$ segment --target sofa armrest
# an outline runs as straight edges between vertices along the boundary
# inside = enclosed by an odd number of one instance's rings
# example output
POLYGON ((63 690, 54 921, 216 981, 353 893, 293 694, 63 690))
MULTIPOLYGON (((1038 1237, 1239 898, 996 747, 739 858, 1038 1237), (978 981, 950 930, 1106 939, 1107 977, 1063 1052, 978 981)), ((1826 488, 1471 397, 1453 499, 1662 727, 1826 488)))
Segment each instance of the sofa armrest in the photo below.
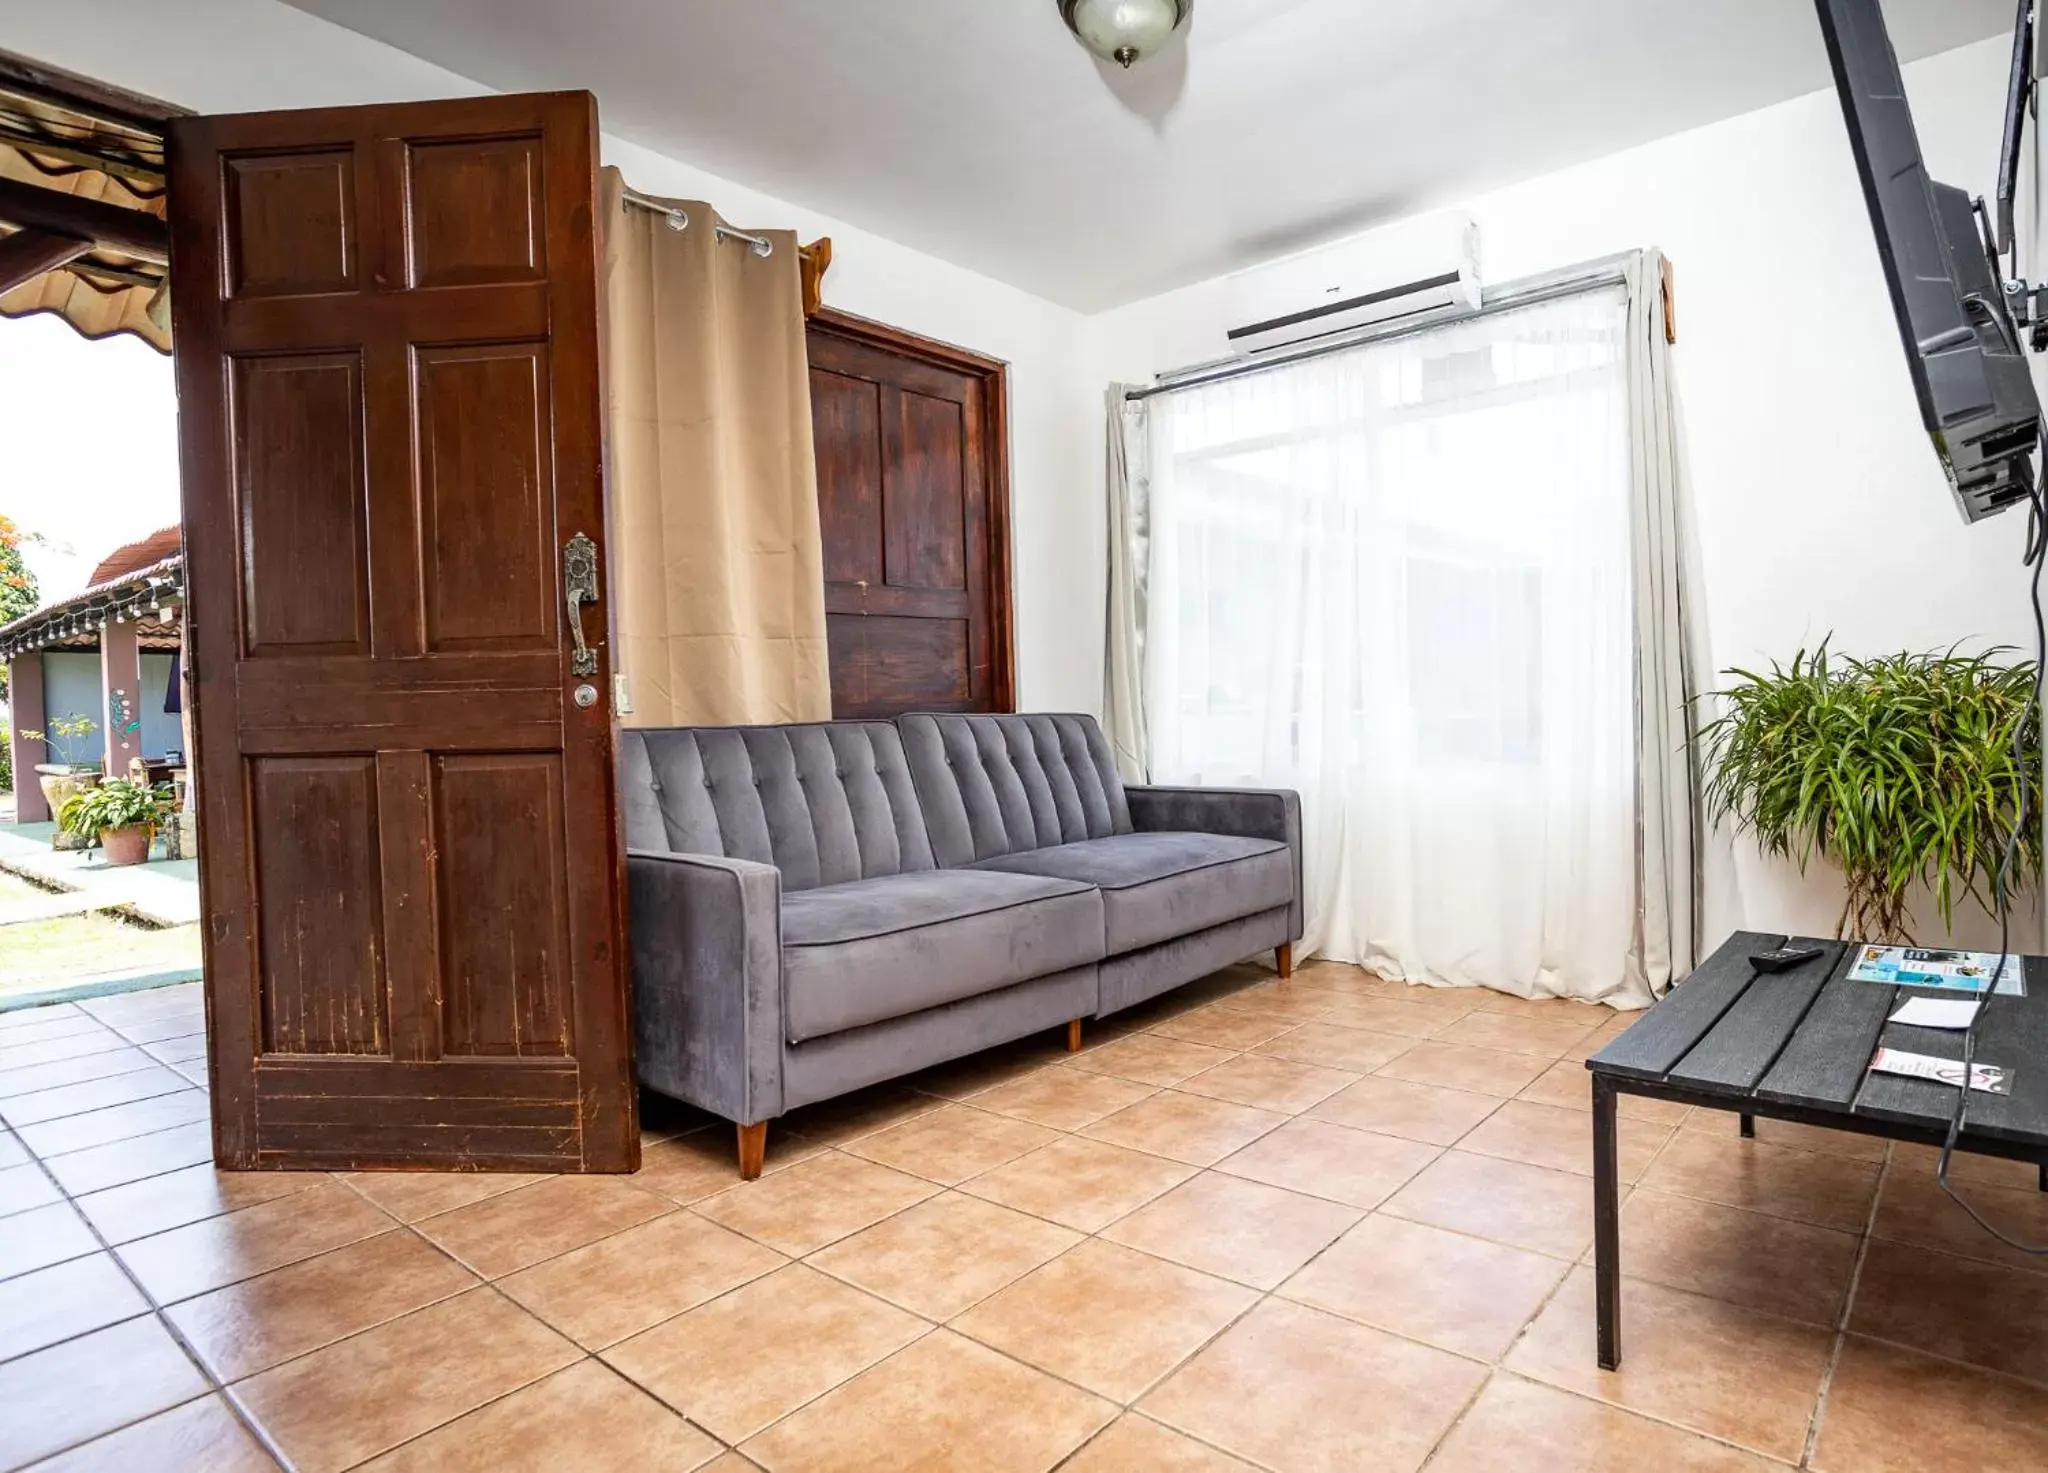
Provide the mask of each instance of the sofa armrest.
POLYGON ((629 923, 638 1076, 650 1087, 745 1125, 782 1113, 783 998, 781 981, 780 872, 772 865, 723 857, 629 849, 627 861, 629 923))
POLYGON ((1290 908, 1290 936, 1298 940, 1304 933, 1303 845, 1299 794, 1295 790, 1201 787, 1130 786, 1125 790, 1134 829, 1141 832, 1173 831, 1223 834, 1286 843, 1291 853, 1293 868, 1293 898, 1290 908))

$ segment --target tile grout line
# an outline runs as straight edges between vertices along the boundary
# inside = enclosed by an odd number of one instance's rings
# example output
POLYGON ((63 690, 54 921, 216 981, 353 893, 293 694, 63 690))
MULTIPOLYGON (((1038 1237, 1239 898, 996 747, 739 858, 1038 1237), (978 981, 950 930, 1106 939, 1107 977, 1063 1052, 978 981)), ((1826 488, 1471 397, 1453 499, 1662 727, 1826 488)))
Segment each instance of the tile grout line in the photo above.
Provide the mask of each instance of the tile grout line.
MULTIPOLYGON (((74 1198, 50 1170, 41 1157, 30 1150, 30 1156, 63 1196, 63 1200, 99 1245, 99 1250, 131 1285, 148 1308, 145 1313, 152 1317, 210 1389, 200 1395, 156 1410, 118 1426, 105 1428, 86 1439, 47 1455, 52 1456, 93 1442, 210 1395, 217 1395, 256 1443, 283 1469, 292 1470, 295 1466, 262 1428, 245 1415, 240 1405, 175 1324, 171 1322, 156 1298, 115 1250, 98 1227, 85 1213, 78 1211, 74 1198)), ((29 1149, 9 1125, 4 1130, 25 1150, 29 1149)), ((73 1336, 63 1344, 83 1337, 73 1336)))

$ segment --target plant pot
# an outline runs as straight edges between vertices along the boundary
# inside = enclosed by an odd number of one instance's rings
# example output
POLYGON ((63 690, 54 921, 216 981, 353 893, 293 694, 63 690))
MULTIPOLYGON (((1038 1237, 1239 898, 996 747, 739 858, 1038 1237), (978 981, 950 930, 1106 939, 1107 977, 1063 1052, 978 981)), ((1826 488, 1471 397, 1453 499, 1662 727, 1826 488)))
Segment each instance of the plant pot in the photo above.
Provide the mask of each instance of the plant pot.
MULTIPOLYGON (((65 801, 74 795, 98 785, 102 776, 96 767, 65 764, 38 764, 35 769, 39 786, 52 816, 60 811, 65 801)), ((60 850, 80 850, 90 847, 86 841, 58 829, 52 836, 53 847, 60 850)))
POLYGON ((144 863, 148 860, 153 834, 152 827, 144 823, 103 831, 100 840, 108 866, 126 866, 144 863))

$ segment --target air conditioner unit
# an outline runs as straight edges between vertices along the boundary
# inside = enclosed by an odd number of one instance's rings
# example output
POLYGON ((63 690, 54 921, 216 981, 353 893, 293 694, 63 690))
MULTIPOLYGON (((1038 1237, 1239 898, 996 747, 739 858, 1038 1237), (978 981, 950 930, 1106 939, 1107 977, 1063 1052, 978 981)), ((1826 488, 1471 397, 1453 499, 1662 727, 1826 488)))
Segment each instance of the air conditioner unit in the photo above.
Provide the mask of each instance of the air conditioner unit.
POLYGON ((1419 321, 1477 308, 1481 302, 1477 225, 1469 216, 1443 211, 1288 257, 1228 278, 1227 339, 1232 352, 1246 356, 1299 345, 1375 324, 1411 319, 1419 321))

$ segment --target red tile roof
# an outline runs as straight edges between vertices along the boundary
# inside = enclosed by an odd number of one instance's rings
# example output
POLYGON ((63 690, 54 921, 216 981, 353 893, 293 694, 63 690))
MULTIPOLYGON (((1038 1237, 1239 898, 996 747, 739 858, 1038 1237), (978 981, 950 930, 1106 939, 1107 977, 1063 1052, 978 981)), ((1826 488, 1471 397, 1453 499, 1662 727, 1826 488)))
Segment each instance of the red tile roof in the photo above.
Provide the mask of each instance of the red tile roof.
POLYGON ((117 549, 97 566, 88 580, 88 587, 96 587, 176 555, 181 551, 181 528, 174 525, 160 530, 145 538, 117 549))

